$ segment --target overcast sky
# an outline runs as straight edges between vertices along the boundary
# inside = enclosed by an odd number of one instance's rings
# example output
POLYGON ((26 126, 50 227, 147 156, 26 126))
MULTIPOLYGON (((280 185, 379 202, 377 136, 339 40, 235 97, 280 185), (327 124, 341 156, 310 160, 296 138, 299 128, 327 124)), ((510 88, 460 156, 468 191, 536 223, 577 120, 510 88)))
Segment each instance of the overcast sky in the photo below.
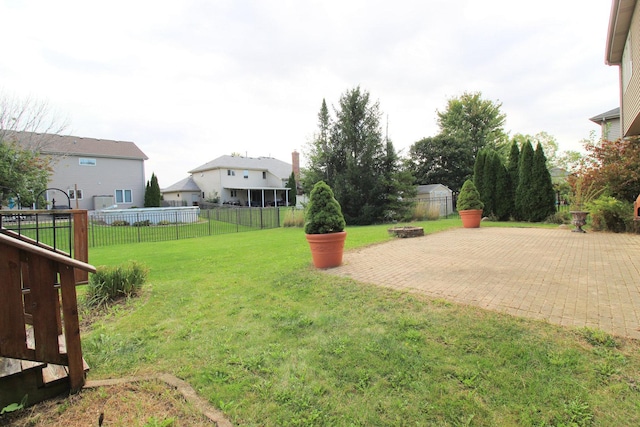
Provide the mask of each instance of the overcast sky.
POLYGON ((511 0, 383 0, 287 0, 239 1, 229 0, 133 1, 0 1, 2 53, 0 57, 0 91, 22 98, 29 96, 44 100, 71 120, 67 134, 103 139, 134 141, 149 158, 146 164, 147 179, 155 171, 162 189, 189 175, 187 171, 227 153, 237 152, 252 157, 271 156, 290 163, 293 149, 303 152, 314 133, 323 97, 329 106, 337 106, 340 94, 359 85, 370 93, 388 119, 388 133, 397 150, 405 151, 419 139, 437 134, 436 110, 444 110, 447 100, 467 92, 481 91, 483 98, 501 103, 507 118, 505 130, 513 134, 545 131, 556 137, 562 150, 581 149, 580 141, 599 128, 587 119, 619 105, 618 69, 604 64, 611 0, 541 0, 524 2, 511 0))

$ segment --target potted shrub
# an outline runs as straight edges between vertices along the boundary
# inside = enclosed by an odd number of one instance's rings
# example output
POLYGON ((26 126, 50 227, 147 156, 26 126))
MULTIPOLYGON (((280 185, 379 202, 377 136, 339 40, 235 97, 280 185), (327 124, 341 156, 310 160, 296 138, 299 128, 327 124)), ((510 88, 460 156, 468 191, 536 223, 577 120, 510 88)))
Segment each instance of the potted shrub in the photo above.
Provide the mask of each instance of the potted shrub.
POLYGON ((466 180, 463 185, 457 199, 456 208, 462 220, 463 227, 468 228, 478 228, 481 222, 484 203, 480 200, 480 196, 472 180, 466 180))
POLYGON ((332 189, 323 181, 318 181, 311 192, 305 219, 305 233, 311 249, 313 261, 316 268, 329 268, 339 266, 342 262, 344 243, 346 238, 345 221, 339 204, 335 198, 332 189))

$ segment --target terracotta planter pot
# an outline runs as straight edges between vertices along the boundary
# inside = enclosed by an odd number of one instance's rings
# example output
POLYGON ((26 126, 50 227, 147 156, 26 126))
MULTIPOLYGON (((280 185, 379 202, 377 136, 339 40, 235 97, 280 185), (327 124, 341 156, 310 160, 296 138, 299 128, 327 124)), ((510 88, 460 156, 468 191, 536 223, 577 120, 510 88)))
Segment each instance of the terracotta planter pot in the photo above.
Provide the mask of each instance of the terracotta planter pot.
POLYGON ((463 210, 459 211, 460 218, 462 219, 463 227, 466 228, 480 228, 480 223, 482 219, 482 215, 483 209, 475 209, 473 210, 463 210))
POLYGON ((330 268, 339 266, 342 263, 343 251, 347 233, 343 231, 343 232, 320 234, 306 234, 306 238, 309 243, 312 255, 314 266, 317 268, 330 268))

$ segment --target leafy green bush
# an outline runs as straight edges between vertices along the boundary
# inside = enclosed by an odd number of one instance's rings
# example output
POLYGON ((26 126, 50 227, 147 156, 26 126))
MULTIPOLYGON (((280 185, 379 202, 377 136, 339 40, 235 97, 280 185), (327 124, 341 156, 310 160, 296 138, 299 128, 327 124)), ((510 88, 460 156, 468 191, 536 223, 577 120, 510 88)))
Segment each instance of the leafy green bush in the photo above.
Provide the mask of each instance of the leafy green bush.
POLYGON ((111 226, 128 226, 131 224, 127 221, 123 220, 116 220, 111 223, 111 226))
POLYGON ((457 200, 456 207, 458 211, 464 210, 468 210, 483 209, 484 203, 480 200, 480 196, 472 180, 468 180, 464 182, 457 200))
POLYGON ((569 224, 571 221, 571 214, 567 211, 558 211, 551 215, 545 220, 545 222, 553 224, 569 224))
POLYGON ((631 229, 632 218, 633 214, 633 209, 630 203, 621 201, 609 196, 602 196, 588 204, 588 209, 591 215, 591 221, 592 229, 597 231, 624 232, 631 229))
POLYGON ((162 220, 156 223, 158 224, 156 225, 161 226, 166 226, 172 224, 167 220, 162 220))
POLYGON ((345 227, 345 220, 340 205, 335 198, 332 189, 323 181, 318 181, 311 192, 308 206, 306 214, 305 234, 320 234, 342 232, 345 227))
POLYGON ((149 269, 138 263, 133 261, 125 266, 101 266, 97 268, 97 272, 90 276, 85 302, 92 307, 97 307, 105 305, 120 298, 135 296, 139 291, 146 280, 149 269))
POLYGON ((133 226, 136 227, 147 227, 151 225, 151 224, 150 220, 140 220, 142 221, 137 221, 133 223, 133 226))

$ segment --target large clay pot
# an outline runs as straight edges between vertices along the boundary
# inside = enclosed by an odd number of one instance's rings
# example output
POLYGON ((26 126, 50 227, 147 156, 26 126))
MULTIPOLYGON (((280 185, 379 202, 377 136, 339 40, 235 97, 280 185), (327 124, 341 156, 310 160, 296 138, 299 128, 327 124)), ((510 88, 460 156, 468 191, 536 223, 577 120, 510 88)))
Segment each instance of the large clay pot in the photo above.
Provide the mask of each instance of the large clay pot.
POLYGON ((342 262, 343 252, 347 233, 343 231, 341 232, 322 234, 306 234, 306 238, 309 243, 312 255, 314 266, 317 268, 330 268, 339 266, 342 262))
POLYGON ((462 221, 464 228, 479 228, 482 217, 483 209, 473 209, 471 210, 462 210, 458 212, 462 221))

